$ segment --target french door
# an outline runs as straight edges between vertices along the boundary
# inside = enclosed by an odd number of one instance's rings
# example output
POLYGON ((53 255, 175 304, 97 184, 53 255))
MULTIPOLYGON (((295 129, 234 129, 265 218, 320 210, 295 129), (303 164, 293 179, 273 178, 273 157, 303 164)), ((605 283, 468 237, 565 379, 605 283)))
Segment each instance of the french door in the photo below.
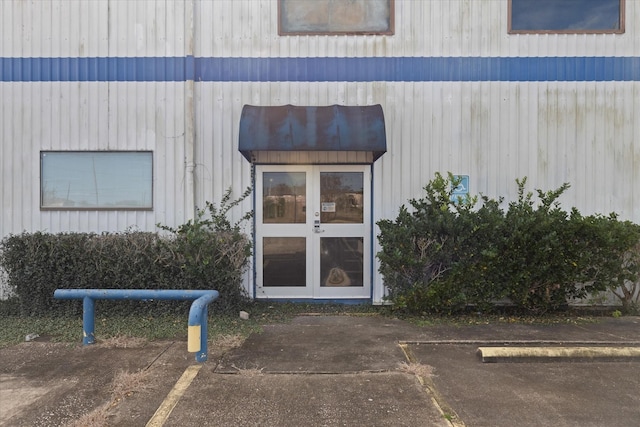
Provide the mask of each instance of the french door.
POLYGON ((284 166, 256 166, 256 298, 344 299, 355 298, 369 298, 371 294, 370 276, 371 258, 370 165, 284 166))

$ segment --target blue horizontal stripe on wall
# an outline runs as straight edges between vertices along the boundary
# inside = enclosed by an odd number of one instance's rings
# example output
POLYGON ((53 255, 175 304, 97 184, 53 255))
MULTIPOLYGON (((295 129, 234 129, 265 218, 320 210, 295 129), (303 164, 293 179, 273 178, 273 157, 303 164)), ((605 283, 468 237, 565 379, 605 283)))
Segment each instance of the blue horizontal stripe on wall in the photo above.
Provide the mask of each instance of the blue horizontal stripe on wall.
POLYGON ((101 57, 79 58, 0 58, 0 81, 7 82, 119 81, 152 82, 192 80, 214 82, 264 82, 285 81, 314 82, 351 81, 355 82, 378 81, 540 81, 640 81, 640 57, 370 57, 346 58, 342 57, 304 58, 209 58, 183 57, 101 57))
POLYGON ((187 75, 188 63, 187 58, 183 57, 107 57, 67 58, 0 58, 0 81, 26 82, 43 81, 142 81, 184 81, 187 75))

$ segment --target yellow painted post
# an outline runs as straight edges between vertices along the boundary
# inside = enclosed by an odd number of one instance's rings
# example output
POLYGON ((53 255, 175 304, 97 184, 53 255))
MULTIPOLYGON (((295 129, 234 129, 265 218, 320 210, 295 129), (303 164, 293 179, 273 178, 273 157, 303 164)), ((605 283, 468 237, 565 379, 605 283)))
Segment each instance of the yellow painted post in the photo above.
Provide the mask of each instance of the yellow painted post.
POLYGON ((192 326, 188 326, 188 352, 199 352, 201 349, 201 325, 196 325, 192 326))

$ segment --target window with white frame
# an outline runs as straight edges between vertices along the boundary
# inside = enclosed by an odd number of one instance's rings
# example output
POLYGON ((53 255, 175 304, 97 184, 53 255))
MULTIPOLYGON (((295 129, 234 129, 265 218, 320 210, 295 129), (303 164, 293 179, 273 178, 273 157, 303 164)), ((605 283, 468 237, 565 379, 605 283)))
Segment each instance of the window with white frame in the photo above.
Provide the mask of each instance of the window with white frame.
POLYGON ((40 197, 42 209, 60 210, 87 209, 124 209, 151 210, 153 206, 153 153, 149 151, 42 151, 40 156, 41 182, 40 197))
POLYGON ((624 0, 509 0, 509 33, 624 33, 624 0))

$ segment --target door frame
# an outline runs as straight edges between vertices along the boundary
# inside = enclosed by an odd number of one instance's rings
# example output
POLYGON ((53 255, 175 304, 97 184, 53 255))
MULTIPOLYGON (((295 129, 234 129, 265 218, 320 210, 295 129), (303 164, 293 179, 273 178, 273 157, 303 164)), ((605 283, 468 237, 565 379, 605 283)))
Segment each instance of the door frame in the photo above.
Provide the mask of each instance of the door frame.
POLYGON ((254 278, 253 295, 257 299, 306 300, 320 300, 371 301, 373 296, 372 273, 374 262, 372 254, 373 227, 372 220, 372 164, 347 164, 333 165, 316 164, 270 165, 255 165, 254 184, 254 278), (323 230, 320 234, 313 231, 316 212, 320 212, 320 172, 363 172, 363 224, 320 224, 323 230), (306 223, 290 224, 262 224, 262 206, 263 188, 262 176, 263 172, 306 172, 306 223), (307 286, 262 286, 263 259, 262 254, 262 240, 266 237, 305 237, 307 286), (320 269, 320 238, 325 237, 363 237, 363 287, 352 286, 338 287, 321 286, 320 269))

